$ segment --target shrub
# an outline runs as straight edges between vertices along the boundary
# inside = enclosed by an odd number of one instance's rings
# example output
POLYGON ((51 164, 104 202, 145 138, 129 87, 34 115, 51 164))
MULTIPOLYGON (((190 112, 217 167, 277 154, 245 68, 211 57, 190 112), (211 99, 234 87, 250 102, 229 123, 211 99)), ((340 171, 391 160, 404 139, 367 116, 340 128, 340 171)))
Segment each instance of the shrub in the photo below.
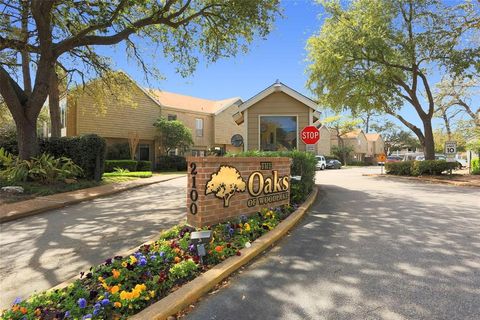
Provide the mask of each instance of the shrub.
POLYGON ((13 130, 0 130, 0 148, 2 148, 7 152, 11 154, 16 155, 18 154, 18 148, 16 132, 13 130))
POLYGON ((349 161, 348 164, 350 166, 368 166, 372 164, 367 164, 366 162, 362 161, 349 161))
POLYGON ((50 184, 70 178, 81 177, 84 171, 69 158, 63 157, 57 158, 45 153, 38 157, 33 157, 29 160, 22 160, 18 159, 10 164, 10 165, 6 170, 2 171, 2 175, 6 180, 11 182, 26 181, 28 180, 45 184, 50 184))
POLYGON ((480 173, 480 160, 478 157, 477 159, 473 159, 471 162, 471 173, 475 175, 479 175, 480 173))
POLYGON ((314 154, 300 151, 281 151, 277 152, 261 151, 248 151, 235 154, 228 154, 225 156, 244 157, 288 157, 292 159, 291 170, 291 176, 301 176, 301 181, 292 180, 290 191, 290 201, 293 203, 298 203, 303 202, 311 191, 312 191, 315 184, 315 172, 316 159, 314 154))
POLYGON ((14 160, 14 156, 3 148, 4 147, 0 147, 0 170, 8 167, 12 164, 14 160))
POLYGON ((151 161, 138 161, 137 166, 137 171, 151 171, 152 169, 152 165, 151 161))
POLYGON ((441 175, 445 171, 454 169, 458 166, 456 162, 447 162, 444 160, 427 160, 423 161, 410 161, 387 163, 386 162, 385 167, 387 174, 399 175, 410 176, 433 175, 441 175))
POLYGON ((65 137, 59 138, 41 139, 39 142, 41 152, 50 154, 55 157, 66 157, 70 158, 83 169, 84 174, 87 179, 93 179, 99 182, 104 171, 104 165, 106 146, 105 140, 99 136, 94 134, 90 134, 77 137, 65 137))
POLYGON ((160 156, 158 159, 157 170, 162 171, 170 171, 172 170, 183 171, 187 170, 187 165, 186 158, 181 156, 169 155, 165 156, 160 156))
POLYGON ((385 163, 385 169, 387 174, 398 175, 408 176, 412 175, 412 167, 413 161, 404 161, 400 162, 389 162, 385 163))
POLYGON ((414 161, 412 165, 412 176, 431 175, 441 175, 443 171, 452 170, 457 167, 457 162, 447 162, 444 160, 426 160, 422 161, 414 161))
POLYGON ((132 171, 137 171, 137 161, 133 160, 106 160, 105 163, 105 172, 114 172, 116 167, 117 168, 123 169, 127 170, 132 171))
POLYGON ((107 160, 127 160, 131 159, 130 155, 130 151, 129 144, 127 143, 116 143, 111 145, 107 146, 107 150, 106 157, 107 160))

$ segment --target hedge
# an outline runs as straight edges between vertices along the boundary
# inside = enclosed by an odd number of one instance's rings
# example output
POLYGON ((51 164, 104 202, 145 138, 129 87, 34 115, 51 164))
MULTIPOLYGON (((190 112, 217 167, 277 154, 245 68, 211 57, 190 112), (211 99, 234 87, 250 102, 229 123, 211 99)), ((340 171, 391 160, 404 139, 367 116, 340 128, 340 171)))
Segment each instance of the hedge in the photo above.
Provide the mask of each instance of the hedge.
POLYGON ((95 134, 90 134, 77 137, 67 137, 43 139, 39 139, 40 152, 50 154, 56 157, 64 156, 70 158, 83 169, 86 178, 100 181, 104 170, 104 166, 106 147, 106 143, 103 138, 95 134))
POLYGON ((130 148, 128 143, 115 143, 107 146, 106 160, 127 160, 131 159, 130 154, 130 148))
POLYGON ((277 152, 257 151, 248 151, 235 154, 226 154, 225 157, 287 157, 292 158, 291 173, 292 176, 301 176, 301 181, 292 180, 290 195, 290 201, 293 203, 300 203, 304 201, 308 195, 313 189, 315 185, 315 175, 316 173, 315 168, 317 161, 314 154, 308 152, 294 151, 281 151, 277 152))
POLYGON ((186 171, 187 169, 187 165, 186 158, 181 156, 172 155, 168 155, 166 156, 162 156, 158 157, 157 170, 162 171, 170 171, 174 170, 181 171, 186 171))
POLYGON ((434 175, 440 175, 444 172, 450 170, 456 169, 459 165, 455 162, 447 162, 444 160, 427 160, 423 161, 410 161, 386 163, 385 166, 386 172, 387 174, 409 176, 434 175))
POLYGON ((151 171, 151 169, 152 165, 150 161, 146 161, 126 160, 105 160, 105 172, 114 172, 116 167, 117 168, 126 169, 132 172, 137 171, 151 171))
POLYGON ((478 157, 477 159, 473 159, 471 162, 471 173, 475 175, 480 175, 480 160, 478 157))

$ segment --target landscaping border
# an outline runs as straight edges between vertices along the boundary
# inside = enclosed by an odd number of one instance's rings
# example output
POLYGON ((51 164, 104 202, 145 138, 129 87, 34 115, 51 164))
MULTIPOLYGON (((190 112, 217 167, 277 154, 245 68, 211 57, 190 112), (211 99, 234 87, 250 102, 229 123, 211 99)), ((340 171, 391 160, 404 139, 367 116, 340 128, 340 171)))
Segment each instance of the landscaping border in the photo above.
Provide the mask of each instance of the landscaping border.
POLYGON ((166 175, 162 176, 154 176, 150 178, 140 178, 135 180, 119 183, 115 183, 56 194, 8 204, 0 206, 0 223, 6 222, 33 215, 47 211, 64 207, 70 205, 89 200, 118 193, 136 188, 150 185, 175 179, 185 176, 185 174, 175 174, 175 176, 166 175))
POLYGON ((257 256, 284 236, 304 215, 316 199, 318 192, 318 187, 315 187, 305 201, 296 211, 292 213, 275 228, 259 238, 252 242, 251 247, 240 250, 241 255, 231 257, 179 288, 162 299, 129 318, 133 320, 150 319, 163 320, 183 310, 213 288, 224 279, 257 256))

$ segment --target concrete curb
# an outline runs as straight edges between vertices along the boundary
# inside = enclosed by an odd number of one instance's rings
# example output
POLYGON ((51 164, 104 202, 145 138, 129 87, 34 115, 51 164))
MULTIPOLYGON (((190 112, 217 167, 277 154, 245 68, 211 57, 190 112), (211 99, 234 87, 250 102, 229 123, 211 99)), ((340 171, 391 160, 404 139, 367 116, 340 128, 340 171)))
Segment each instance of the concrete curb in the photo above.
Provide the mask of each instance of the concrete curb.
POLYGON ((362 174, 362 176, 365 176, 376 177, 393 179, 402 180, 407 180, 427 183, 442 184, 457 186, 475 187, 479 189, 480 185, 478 184, 474 184, 469 182, 459 181, 444 180, 440 179, 430 178, 410 177, 404 176, 398 176, 383 174, 385 175, 375 174, 362 174))
POLYGON ((316 187, 301 206, 274 229, 259 238, 253 242, 250 248, 241 249, 241 255, 232 257, 217 265, 159 301, 129 318, 133 320, 150 319, 163 320, 181 311, 201 297, 228 276, 250 261, 276 242, 286 234, 304 215, 316 199, 318 192, 318 187, 316 187))
POLYGON ((176 179, 184 176, 184 173, 177 176, 167 176, 163 179, 156 177, 142 179, 121 183, 116 183, 78 190, 46 196, 4 205, 0 207, 0 223, 6 222, 33 215, 47 211, 90 200, 145 186, 176 179))

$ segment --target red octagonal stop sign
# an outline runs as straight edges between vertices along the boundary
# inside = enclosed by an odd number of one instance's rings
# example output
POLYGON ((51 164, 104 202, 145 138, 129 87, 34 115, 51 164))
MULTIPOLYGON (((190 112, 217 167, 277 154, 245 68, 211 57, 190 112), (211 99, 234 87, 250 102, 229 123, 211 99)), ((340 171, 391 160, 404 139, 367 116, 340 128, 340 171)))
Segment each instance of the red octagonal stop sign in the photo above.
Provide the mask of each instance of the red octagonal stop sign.
POLYGON ((320 133, 318 129, 314 126, 306 126, 301 132, 301 137, 302 141, 306 144, 316 144, 320 138, 320 133))

